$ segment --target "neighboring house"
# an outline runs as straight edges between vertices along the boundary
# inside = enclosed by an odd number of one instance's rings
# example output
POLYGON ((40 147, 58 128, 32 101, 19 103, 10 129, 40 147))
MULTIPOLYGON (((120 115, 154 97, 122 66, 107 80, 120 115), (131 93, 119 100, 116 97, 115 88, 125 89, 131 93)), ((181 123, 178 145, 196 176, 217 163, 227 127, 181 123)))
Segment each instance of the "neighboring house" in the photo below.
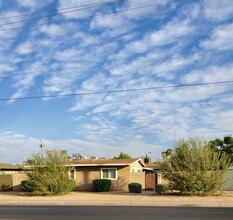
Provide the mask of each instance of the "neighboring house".
POLYGON ((128 184, 134 182, 140 183, 145 190, 145 172, 142 171, 145 166, 144 161, 140 158, 137 159, 123 159, 101 160, 78 160, 72 161, 72 165, 74 168, 74 172, 72 175, 77 182, 77 186, 76 190, 83 191, 88 191, 93 190, 93 186, 92 181, 96 179, 108 179, 112 180, 112 190, 119 191, 124 191, 128 190, 128 184))
POLYGON ((224 190, 228 190, 232 191, 233 189, 233 166, 229 167, 227 171, 227 175, 225 179, 224 190))
POLYGON ((0 163, 0 190, 4 191, 7 190, 19 191, 20 189, 20 182, 26 178, 26 176, 23 172, 23 168, 22 167, 18 165, 6 164, 0 163))
POLYGON ((20 165, 16 165, 8 164, 0 163, 0 175, 5 174, 10 174, 17 173, 22 171, 22 167, 18 166, 20 165))

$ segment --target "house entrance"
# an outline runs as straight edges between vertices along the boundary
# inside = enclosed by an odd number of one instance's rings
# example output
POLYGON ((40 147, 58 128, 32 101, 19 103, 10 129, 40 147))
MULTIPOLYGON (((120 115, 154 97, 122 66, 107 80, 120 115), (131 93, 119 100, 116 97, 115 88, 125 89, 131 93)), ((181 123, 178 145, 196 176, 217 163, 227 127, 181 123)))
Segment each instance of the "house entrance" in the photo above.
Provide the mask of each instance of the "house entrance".
POLYGON ((145 190, 146 190, 150 191, 149 190, 153 191, 155 190, 156 180, 156 173, 146 173, 145 178, 145 190))

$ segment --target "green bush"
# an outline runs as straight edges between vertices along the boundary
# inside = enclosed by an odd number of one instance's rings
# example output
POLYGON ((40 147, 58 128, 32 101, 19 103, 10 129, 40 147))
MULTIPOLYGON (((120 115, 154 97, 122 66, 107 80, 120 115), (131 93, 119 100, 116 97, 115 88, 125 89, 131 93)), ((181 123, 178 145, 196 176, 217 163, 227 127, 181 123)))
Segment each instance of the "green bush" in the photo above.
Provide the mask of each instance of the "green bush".
POLYGON ((130 193, 141 193, 142 187, 140 183, 130 183, 129 185, 128 183, 128 188, 130 193))
POLYGON ((110 191, 112 185, 112 181, 108 179, 97 179, 93 181, 93 186, 95 191, 98 192, 106 192, 110 191))
POLYGON ((194 137, 195 138, 190 137, 190 138, 186 140, 182 139, 176 142, 171 154, 166 156, 166 155, 163 156, 163 160, 161 164, 161 168, 163 171, 164 177, 169 181, 169 185, 174 189, 179 191, 184 194, 199 195, 205 196, 206 195, 211 195, 215 194, 221 190, 224 184, 224 180, 226 173, 227 168, 230 166, 230 157, 224 152, 216 152, 210 147, 210 143, 202 138, 194 137))
MULTIPOLYGON (((69 158, 66 152, 59 150, 47 150, 44 155, 38 154, 34 155, 30 160, 28 160, 27 164, 30 169, 26 169, 25 171, 28 177, 32 184, 29 183, 29 189, 30 191, 30 186, 33 186, 33 194, 40 196, 49 196, 62 195, 70 193, 74 189, 76 184, 74 180, 70 180, 69 175, 70 170, 71 172, 71 168, 69 165, 69 158)), ((28 190, 27 185, 25 190, 29 191, 28 190)))
POLYGON ((30 180, 23 180, 21 183, 21 189, 26 192, 33 192, 35 187, 32 181, 30 180))
POLYGON ((68 185, 67 189, 68 187, 68 192, 69 192, 73 191, 76 187, 76 181, 73 179, 69 179, 68 182, 67 186, 68 185))
POLYGON ((155 191, 159 194, 166 192, 168 187, 166 186, 168 185, 162 184, 157 184, 155 188, 155 191))

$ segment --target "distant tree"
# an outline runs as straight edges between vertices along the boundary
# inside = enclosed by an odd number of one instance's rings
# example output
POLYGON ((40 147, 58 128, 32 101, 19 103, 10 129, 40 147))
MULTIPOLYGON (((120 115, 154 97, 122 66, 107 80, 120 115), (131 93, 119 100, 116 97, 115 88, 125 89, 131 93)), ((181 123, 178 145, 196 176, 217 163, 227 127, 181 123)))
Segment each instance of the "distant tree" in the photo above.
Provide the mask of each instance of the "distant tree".
MULTIPOLYGON (((141 156, 141 157, 144 161, 144 163, 151 163, 151 158, 147 153, 145 156, 141 156)), ((149 151, 149 153, 150 153, 150 152, 149 151)))
POLYGON ((190 138, 186 140, 182 139, 176 142, 173 150, 171 156, 164 156, 161 165, 162 171, 163 169, 164 176, 169 182, 173 189, 179 190, 181 193, 192 194, 206 195, 210 195, 215 193, 221 189, 224 183, 225 171, 230 165, 230 157, 224 152, 220 153, 215 151, 210 147, 210 143, 207 141, 197 137, 195 138, 190 137, 190 138))
POLYGON ((74 189, 75 185, 75 181, 69 178, 69 172, 71 169, 69 166, 69 158, 67 152, 63 151, 55 150, 47 150, 44 156, 40 154, 33 155, 31 159, 27 160, 27 165, 25 170, 28 176, 28 182, 33 190, 32 191, 37 195, 47 195, 51 196, 56 195, 66 194, 70 192, 74 189))
POLYGON ((122 152, 119 154, 120 155, 113 158, 114 159, 130 159, 131 157, 127 154, 122 152))
POLYGON ((162 154, 162 157, 171 157, 171 156, 173 152, 173 150, 172 149, 168 149, 160 154, 162 154))
POLYGON ((231 158, 231 162, 233 165, 233 137, 229 136, 226 136, 222 139, 224 140, 217 138, 215 140, 211 140, 210 143, 210 147, 217 152, 224 152, 230 156, 231 158))

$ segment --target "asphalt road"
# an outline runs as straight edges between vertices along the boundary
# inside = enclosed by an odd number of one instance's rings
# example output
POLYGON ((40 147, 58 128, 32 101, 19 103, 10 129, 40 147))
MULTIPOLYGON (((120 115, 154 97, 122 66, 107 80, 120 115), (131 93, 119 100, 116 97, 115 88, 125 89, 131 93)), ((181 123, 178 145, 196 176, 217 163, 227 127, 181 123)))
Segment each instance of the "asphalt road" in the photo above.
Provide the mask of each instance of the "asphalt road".
POLYGON ((77 220, 113 220, 117 219, 124 220, 136 220, 134 219, 143 220, 183 220, 195 219, 202 220, 216 220, 214 219, 228 220, 233 219, 233 208, 211 208, 189 207, 133 207, 121 206, 123 207, 115 206, 38 206, 22 206, 24 205, 15 206, 9 205, 11 206, 0 206, 0 220, 9 220, 7 219, 16 220, 32 220, 36 219, 45 220, 61 220, 59 219, 70 220, 74 219, 77 220))

